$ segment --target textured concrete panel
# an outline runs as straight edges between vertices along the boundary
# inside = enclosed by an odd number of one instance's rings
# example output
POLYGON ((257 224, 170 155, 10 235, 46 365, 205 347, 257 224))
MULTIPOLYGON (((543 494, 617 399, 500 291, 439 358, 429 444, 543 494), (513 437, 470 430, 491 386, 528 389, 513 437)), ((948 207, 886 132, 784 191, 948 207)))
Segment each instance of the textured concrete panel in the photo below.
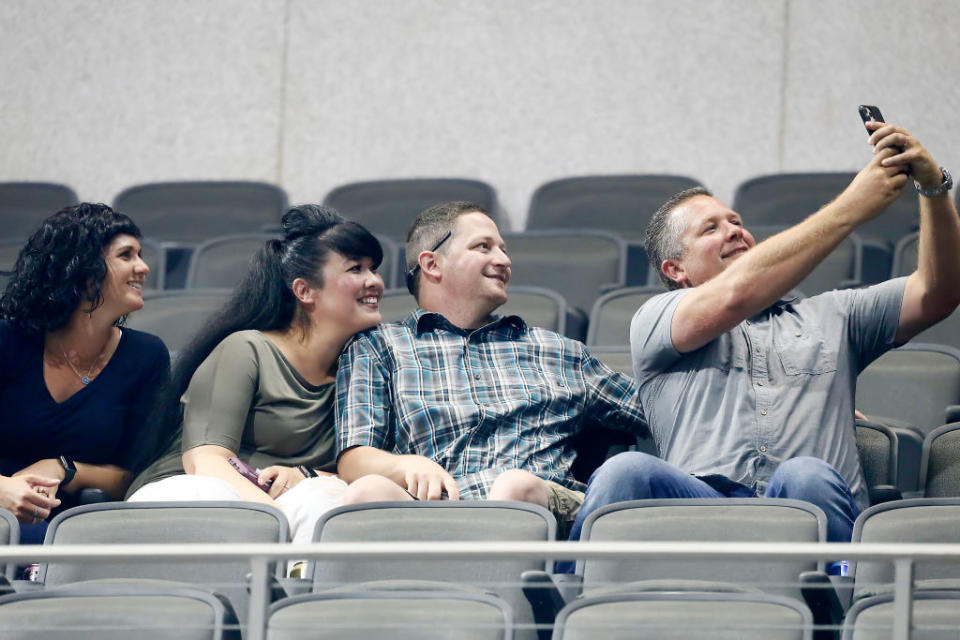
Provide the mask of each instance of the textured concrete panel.
POLYGON ((278 148, 283 74, 284 2, 273 0, 218 0, 214 2, 126 0, 85 0, 81 3, 52 0, 4 0, 0 10, 0 180, 45 179, 70 183, 82 199, 109 201, 122 188, 136 182, 193 178, 278 180, 278 148))
POLYGON ((954 70, 960 43, 960 14, 955 0, 905 2, 877 0, 868 3, 851 0, 809 0, 789 2, 788 63, 786 78, 783 171, 832 170, 859 170, 871 156, 856 106, 863 103, 878 105, 888 121, 907 127, 931 151, 939 163, 949 168, 960 167, 960 127, 954 114, 960 100, 960 83, 954 70))
POLYGON ((370 0, 363 2, 292 0, 282 179, 294 200, 319 200, 330 188, 349 181, 387 177, 460 176, 483 179, 494 185, 515 227, 522 226, 531 192, 543 182, 563 176, 592 173, 680 173, 694 175, 728 198, 739 179, 767 171, 776 164, 779 136, 784 3, 772 2, 625 0, 578 1, 436 0, 370 0))

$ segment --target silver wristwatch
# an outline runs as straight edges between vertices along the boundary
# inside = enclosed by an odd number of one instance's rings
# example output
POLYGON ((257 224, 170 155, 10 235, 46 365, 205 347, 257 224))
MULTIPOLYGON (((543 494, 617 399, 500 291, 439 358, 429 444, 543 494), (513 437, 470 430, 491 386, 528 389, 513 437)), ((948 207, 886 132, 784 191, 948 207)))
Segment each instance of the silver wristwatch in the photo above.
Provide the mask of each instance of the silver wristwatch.
POLYGON ((914 184, 917 191, 921 196, 928 197, 935 197, 940 196, 948 192, 953 186, 952 176, 950 174, 944 167, 940 167, 943 177, 942 183, 938 186, 930 189, 923 189, 915 179, 914 184))

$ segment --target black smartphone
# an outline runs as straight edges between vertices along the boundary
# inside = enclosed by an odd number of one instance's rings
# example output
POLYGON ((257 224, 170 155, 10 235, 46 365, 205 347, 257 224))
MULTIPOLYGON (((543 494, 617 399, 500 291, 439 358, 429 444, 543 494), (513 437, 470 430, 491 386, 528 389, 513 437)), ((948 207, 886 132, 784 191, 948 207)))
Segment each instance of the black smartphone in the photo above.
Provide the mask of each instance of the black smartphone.
MULTIPOLYGON (((878 107, 871 105, 859 105, 858 110, 861 117, 865 125, 870 121, 885 122, 885 121, 878 107)), ((868 136, 873 134, 873 130, 867 129, 868 136)))
POLYGON ((265 492, 268 492, 271 485, 272 481, 264 485, 261 485, 258 480, 259 476, 258 470, 252 466, 236 457, 229 457, 228 460, 229 464, 241 475, 249 480, 259 488, 265 492))

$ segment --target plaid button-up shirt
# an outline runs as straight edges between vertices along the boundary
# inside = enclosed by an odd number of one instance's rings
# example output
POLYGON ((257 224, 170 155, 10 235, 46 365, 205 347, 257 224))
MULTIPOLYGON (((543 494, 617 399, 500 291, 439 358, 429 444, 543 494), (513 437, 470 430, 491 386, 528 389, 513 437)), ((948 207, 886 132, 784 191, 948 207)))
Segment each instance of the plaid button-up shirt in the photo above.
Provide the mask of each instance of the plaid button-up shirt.
POLYGON ((354 446, 371 446, 397 454, 413 454, 428 457, 447 470, 456 480, 463 498, 485 498, 497 475, 515 467, 573 489, 585 489, 569 472, 575 455, 568 439, 590 423, 648 434, 635 380, 613 371, 588 354, 583 344, 550 331, 528 326, 517 316, 502 317, 474 331, 455 327, 441 315, 418 309, 405 322, 382 325, 357 335, 341 357, 337 381, 337 440, 340 453, 354 446))

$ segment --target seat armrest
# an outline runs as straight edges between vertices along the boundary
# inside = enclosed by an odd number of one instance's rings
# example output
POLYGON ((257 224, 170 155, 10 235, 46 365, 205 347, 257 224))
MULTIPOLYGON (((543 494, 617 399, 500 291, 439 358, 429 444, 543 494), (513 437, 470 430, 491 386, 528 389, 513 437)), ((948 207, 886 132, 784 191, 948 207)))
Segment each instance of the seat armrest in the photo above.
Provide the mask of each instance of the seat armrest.
MULTIPOLYGON (((833 583, 824 571, 807 571, 800 574, 799 578, 802 595, 812 613, 815 627, 829 627, 838 628, 842 622, 845 611, 833 583)), ((839 637, 836 631, 823 629, 815 632, 815 638, 822 639, 839 637)))
POLYGON ((960 405, 951 405, 946 408, 945 415, 945 424, 947 424, 960 421, 960 405))
POLYGON ((45 585, 43 583, 29 580, 21 580, 17 579, 12 581, 12 588, 17 593, 23 593, 43 590, 45 585))
POLYGON ((868 488, 869 494, 869 499, 871 506, 874 505, 902 499, 902 495, 899 489, 891 485, 876 485, 868 488))

